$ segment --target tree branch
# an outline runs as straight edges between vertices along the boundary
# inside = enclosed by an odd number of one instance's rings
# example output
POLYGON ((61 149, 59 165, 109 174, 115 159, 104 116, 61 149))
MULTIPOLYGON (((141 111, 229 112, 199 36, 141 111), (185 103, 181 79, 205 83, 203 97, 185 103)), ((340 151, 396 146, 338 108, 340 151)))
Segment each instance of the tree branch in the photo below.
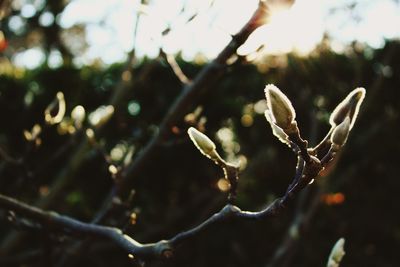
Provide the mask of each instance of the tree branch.
POLYGON ((118 187, 118 194, 123 194, 130 188, 133 179, 141 169, 146 161, 154 152, 156 147, 169 135, 171 127, 177 122, 188 109, 198 98, 202 94, 211 88, 220 78, 226 71, 227 61, 246 40, 251 33, 265 22, 265 18, 268 14, 268 8, 266 3, 261 1, 257 9, 251 18, 243 28, 235 35, 229 43, 214 60, 204 67, 191 83, 185 85, 182 92, 172 105, 160 125, 159 131, 145 147, 135 160, 126 168, 122 174, 123 178, 118 187))
MULTIPOLYGON (((128 253, 140 258, 168 258, 172 256, 173 252, 176 247, 198 235, 206 230, 212 225, 218 222, 222 222, 234 219, 247 220, 262 220, 280 214, 294 197, 303 189, 308 185, 310 181, 316 177, 323 166, 313 161, 309 161, 304 167, 301 172, 297 171, 293 180, 299 180, 294 186, 290 185, 284 196, 275 200, 265 208, 259 211, 254 212, 248 211, 243 211, 235 205, 228 204, 219 211, 197 226, 189 230, 179 233, 168 240, 161 240, 155 243, 151 243, 143 244, 126 235, 118 228, 97 225, 92 223, 85 223, 75 219, 52 212, 46 211, 33 207, 9 197, 0 194, 0 208, 11 210, 19 215, 38 222, 49 229, 63 232, 80 236, 86 236, 109 240, 124 250, 128 253), (297 176, 301 175, 300 180, 297 176)), ((303 162, 302 158, 298 157, 299 161, 303 162)))
POLYGON ((171 106, 160 125, 159 130, 156 134, 131 163, 121 173, 120 179, 113 189, 111 189, 100 208, 96 214, 93 222, 100 222, 107 213, 111 206, 112 199, 117 195, 124 195, 131 189, 133 180, 153 155, 159 146, 166 138, 170 133, 171 128, 183 115, 198 98, 216 84, 227 69, 227 61, 247 39, 253 31, 266 22, 269 13, 267 4, 261 0, 258 7, 250 19, 246 24, 232 39, 216 58, 205 66, 196 76, 192 82, 184 85, 182 92, 171 106))
MULTIPOLYGON (((250 34, 258 27, 265 23, 268 13, 268 8, 265 1, 260 1, 259 6, 253 15, 243 28, 238 32, 216 58, 201 70, 192 83, 184 85, 183 90, 181 94, 172 105, 163 120, 160 126, 160 130, 142 150, 131 164, 121 172, 121 177, 120 182, 111 189, 107 197, 94 217, 93 222, 100 222, 111 208, 112 199, 117 195, 122 195, 130 191, 133 180, 151 157, 170 132, 171 127, 199 97, 217 83, 221 77, 226 71, 226 62, 247 39, 250 34)), ((81 164, 83 156, 89 149, 87 139, 85 137, 71 157, 71 162, 60 174, 51 187, 50 195, 36 204, 45 209, 65 186, 73 181, 71 173, 81 164)), ((121 81, 115 90, 114 96, 109 100, 113 106, 117 106, 125 93, 127 88, 126 83, 121 81)), ((13 235, 8 235, 1 244, 7 244, 7 250, 11 250, 18 241, 20 237, 13 235)), ((133 51, 126 65, 130 70, 131 58, 135 56, 133 51)))
POLYGON ((33 207, 9 197, 0 194, 0 205, 2 208, 12 210, 16 213, 22 216, 36 221, 52 230, 70 233, 77 235, 89 236, 104 239, 108 239, 123 249, 128 253, 135 255, 139 255, 145 258, 150 257, 161 256, 163 252, 168 250, 169 246, 167 242, 161 241, 157 243, 144 245, 134 240, 130 237, 122 233, 122 231, 116 228, 85 223, 67 216, 60 215, 54 212, 45 211, 41 209, 33 207))
POLYGON ((161 49, 161 54, 165 59, 171 68, 177 78, 179 79, 182 84, 187 84, 191 83, 191 80, 186 76, 173 55, 169 53, 165 52, 165 50, 161 49))

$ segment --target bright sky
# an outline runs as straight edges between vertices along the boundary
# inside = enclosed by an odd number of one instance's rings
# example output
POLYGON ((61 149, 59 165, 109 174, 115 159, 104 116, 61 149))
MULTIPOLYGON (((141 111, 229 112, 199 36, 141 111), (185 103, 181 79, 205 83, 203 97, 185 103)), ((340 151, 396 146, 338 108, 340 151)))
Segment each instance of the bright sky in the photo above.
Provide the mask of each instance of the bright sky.
MULTIPOLYGON (((136 42, 137 54, 141 56, 146 55, 153 57, 157 55, 160 47, 171 53, 182 51, 184 58, 190 59, 200 52, 209 58, 213 58, 230 40, 230 35, 236 33, 251 15, 257 6, 258 0, 177 0, 173 1, 157 0, 150 0, 149 6, 140 6, 140 0, 72 0, 58 20, 65 29, 77 24, 82 23, 86 25, 87 40, 89 47, 83 55, 77 59, 77 64, 88 64, 97 58, 101 58, 107 64, 125 60, 128 53, 134 45, 134 36, 133 31, 137 14, 141 12, 136 42), (166 37, 162 37, 160 33, 169 26, 172 30, 166 37), (186 21, 195 13, 199 13, 197 17, 187 24, 186 21)), ((400 38, 400 4, 393 0, 358 0, 354 1, 342 0, 297 0, 290 10, 281 12, 274 15, 270 23, 255 32, 246 45, 239 50, 244 54, 251 52, 261 44, 266 44, 266 52, 273 54, 294 51, 306 53, 314 48, 326 31, 333 39, 335 48, 340 49, 343 45, 355 40, 365 42, 374 47, 379 47, 383 44, 384 38, 400 38), (349 4, 353 2, 359 4, 352 8, 340 8, 349 4)), ((27 51, 26 57, 38 56, 38 51, 27 51)), ((20 63, 26 62, 25 56, 21 54, 20 63)), ((53 61, 57 64, 57 56, 55 52, 53 61)))

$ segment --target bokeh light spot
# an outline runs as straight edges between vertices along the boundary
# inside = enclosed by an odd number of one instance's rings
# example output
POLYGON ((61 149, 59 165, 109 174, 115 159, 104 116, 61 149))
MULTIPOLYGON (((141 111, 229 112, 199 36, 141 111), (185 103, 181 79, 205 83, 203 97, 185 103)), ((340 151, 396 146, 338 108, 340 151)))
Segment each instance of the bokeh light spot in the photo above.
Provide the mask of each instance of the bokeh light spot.
POLYGON ((230 184, 229 183, 225 178, 222 178, 217 181, 217 186, 219 190, 223 192, 227 192, 230 188, 230 184))
POLYGON ((130 101, 128 104, 128 111, 130 115, 135 116, 139 114, 141 110, 141 107, 139 103, 135 101, 130 101))
POLYGON ((41 14, 39 18, 39 24, 44 27, 48 27, 52 25, 53 24, 55 19, 53 14, 50 12, 45 12, 41 14))
POLYGON ((244 114, 241 118, 241 123, 244 127, 248 127, 252 126, 254 121, 252 116, 248 114, 244 114))

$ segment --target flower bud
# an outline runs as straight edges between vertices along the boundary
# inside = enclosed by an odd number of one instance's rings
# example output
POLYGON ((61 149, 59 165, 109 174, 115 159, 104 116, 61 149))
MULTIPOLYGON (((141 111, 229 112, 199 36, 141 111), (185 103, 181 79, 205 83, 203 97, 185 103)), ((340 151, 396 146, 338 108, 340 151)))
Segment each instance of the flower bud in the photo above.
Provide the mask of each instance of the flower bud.
POLYGON ((280 127, 284 132, 288 134, 292 130, 295 117, 296 116, 295 111, 290 101, 276 86, 270 84, 266 86, 265 91, 267 102, 268 109, 270 110, 270 115, 273 123, 280 127))
POLYGON ((271 127, 273 133, 281 142, 286 144, 289 145, 288 135, 279 127, 272 121, 271 114, 270 110, 266 110, 264 114, 271 127))
POLYGON ((214 143, 204 134, 199 131, 195 128, 194 127, 190 127, 187 132, 190 138, 200 152, 207 157, 214 160, 218 158, 218 155, 216 151, 216 147, 214 143))
POLYGON ((57 92, 56 97, 53 101, 49 104, 44 113, 45 117, 45 120, 48 124, 53 125, 59 123, 63 118, 65 114, 66 108, 66 106, 64 96, 62 92, 57 92))
POLYGON ((334 129, 331 136, 331 142, 336 145, 340 147, 344 145, 348 137, 350 130, 350 119, 348 115, 344 120, 344 121, 334 128, 334 129))
POLYGON ((350 131, 354 124, 358 114, 360 106, 362 102, 365 97, 365 92, 366 92, 364 88, 357 88, 350 92, 347 96, 334 110, 331 115, 329 121, 332 126, 340 125, 348 115, 350 119, 350 131))
POLYGON ((342 259, 345 254, 344 247, 345 240, 344 238, 340 238, 335 244, 331 251, 330 255, 328 260, 327 267, 339 267, 339 265, 342 259))

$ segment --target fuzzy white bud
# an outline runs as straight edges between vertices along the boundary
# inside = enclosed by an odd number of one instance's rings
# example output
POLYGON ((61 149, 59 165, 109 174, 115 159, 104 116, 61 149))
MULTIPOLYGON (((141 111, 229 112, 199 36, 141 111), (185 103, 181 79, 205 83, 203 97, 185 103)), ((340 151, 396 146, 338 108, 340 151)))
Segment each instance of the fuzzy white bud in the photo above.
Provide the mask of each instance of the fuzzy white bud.
POLYGON ((345 254, 344 248, 345 240, 344 238, 340 238, 335 244, 331 251, 330 255, 328 260, 327 267, 339 267, 339 265, 342 259, 345 254))
POLYGON ((213 141, 212 141, 204 134, 193 127, 190 127, 187 132, 190 138, 194 144, 201 153, 207 157, 211 159, 217 159, 218 155, 216 151, 216 147, 213 141))
POLYGON ((365 97, 365 92, 366 92, 364 88, 356 88, 346 96, 346 98, 340 103, 338 105, 331 114, 329 122, 333 126, 339 125, 347 116, 350 117, 350 131, 354 124, 358 114, 360 106, 363 101, 365 97))
POLYGON ((273 133, 281 142, 286 144, 289 145, 288 135, 279 127, 272 121, 271 114, 270 110, 265 110, 264 114, 271 127, 273 133))
POLYGON ((282 129, 284 132, 289 133, 293 127, 294 122, 296 115, 295 111, 290 101, 284 93, 274 85, 270 84, 265 87, 265 93, 267 101, 268 110, 270 110, 270 114, 272 122, 282 129))
POLYGON ((344 121, 334 128, 334 129, 331 136, 331 142, 336 145, 340 147, 344 145, 347 140, 350 130, 350 119, 348 115, 344 120, 344 121))

